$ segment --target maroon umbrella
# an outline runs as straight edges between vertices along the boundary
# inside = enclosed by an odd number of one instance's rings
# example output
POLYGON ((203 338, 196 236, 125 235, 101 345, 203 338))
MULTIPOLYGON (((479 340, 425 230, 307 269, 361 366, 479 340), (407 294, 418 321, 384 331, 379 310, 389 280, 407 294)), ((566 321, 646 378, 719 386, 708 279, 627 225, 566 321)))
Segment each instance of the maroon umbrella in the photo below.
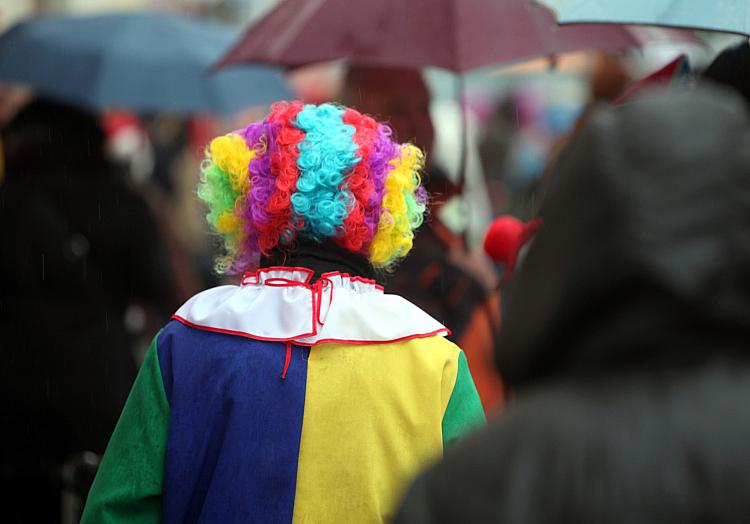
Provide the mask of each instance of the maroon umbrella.
POLYGON ((222 60, 221 64, 259 61, 291 66, 341 59, 360 64, 418 68, 432 66, 460 72, 495 63, 507 62, 583 49, 615 50, 639 45, 638 38, 622 26, 582 25, 558 27, 550 10, 526 0, 285 0, 256 24, 252 26, 222 60))

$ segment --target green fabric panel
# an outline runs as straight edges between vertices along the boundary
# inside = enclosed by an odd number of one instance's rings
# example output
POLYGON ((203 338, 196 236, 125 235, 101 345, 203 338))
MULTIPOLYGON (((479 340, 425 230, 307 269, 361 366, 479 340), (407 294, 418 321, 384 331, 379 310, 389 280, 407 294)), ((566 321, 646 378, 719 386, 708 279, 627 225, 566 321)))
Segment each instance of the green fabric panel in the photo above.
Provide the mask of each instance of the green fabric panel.
POLYGON ((448 446, 465 434, 480 426, 485 425, 485 417, 481 401, 470 373, 465 355, 462 350, 459 355, 457 377, 452 393, 443 418, 442 425, 443 447, 448 446))
POLYGON ((138 523, 160 523, 162 515, 162 492, 169 413, 169 407, 163 385, 157 353, 157 335, 149 349, 110 441, 88 497, 81 524, 138 523))

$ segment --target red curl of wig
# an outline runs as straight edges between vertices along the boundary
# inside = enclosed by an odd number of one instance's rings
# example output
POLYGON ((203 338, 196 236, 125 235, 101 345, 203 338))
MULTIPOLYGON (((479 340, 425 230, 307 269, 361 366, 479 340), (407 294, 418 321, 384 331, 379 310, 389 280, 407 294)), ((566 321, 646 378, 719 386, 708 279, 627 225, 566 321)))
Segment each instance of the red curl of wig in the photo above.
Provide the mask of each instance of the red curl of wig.
POLYGON ((353 197, 353 207, 343 223, 344 236, 336 238, 336 242, 348 250, 355 252, 363 252, 373 237, 375 232, 369 227, 365 220, 365 207, 376 190, 369 174, 368 159, 377 135, 377 122, 372 118, 353 109, 349 108, 343 114, 343 122, 356 128, 352 139, 358 146, 357 154, 360 160, 345 181, 353 197))
POLYGON ((269 121, 279 125, 274 141, 275 145, 271 160, 271 171, 275 176, 273 190, 265 205, 265 211, 266 219, 256 224, 258 239, 258 247, 262 253, 269 254, 279 243, 283 232, 285 244, 294 240, 296 229, 293 224, 291 200, 291 195, 296 189, 296 184, 300 174, 297 164, 299 153, 298 145, 304 140, 305 132, 294 126, 293 121, 304 106, 303 102, 295 101, 290 103, 278 103, 273 106, 268 117, 269 121))

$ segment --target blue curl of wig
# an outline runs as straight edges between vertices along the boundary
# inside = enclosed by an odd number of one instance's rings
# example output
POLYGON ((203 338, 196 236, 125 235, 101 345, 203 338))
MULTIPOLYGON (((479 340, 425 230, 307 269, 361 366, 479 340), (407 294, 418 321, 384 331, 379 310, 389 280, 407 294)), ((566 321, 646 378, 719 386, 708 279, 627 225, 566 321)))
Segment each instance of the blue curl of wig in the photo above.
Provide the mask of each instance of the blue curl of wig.
POLYGON ((296 186, 297 190, 291 197, 294 213, 303 219, 304 225, 301 229, 309 238, 318 241, 335 236, 344 230, 343 223, 354 201, 354 197, 343 183, 347 175, 360 159, 356 154, 358 147, 353 138, 355 127, 343 123, 343 110, 331 104, 323 104, 319 106, 307 105, 300 111, 295 120, 295 126, 306 132, 305 139, 298 145, 300 153, 297 163, 300 173, 296 186))

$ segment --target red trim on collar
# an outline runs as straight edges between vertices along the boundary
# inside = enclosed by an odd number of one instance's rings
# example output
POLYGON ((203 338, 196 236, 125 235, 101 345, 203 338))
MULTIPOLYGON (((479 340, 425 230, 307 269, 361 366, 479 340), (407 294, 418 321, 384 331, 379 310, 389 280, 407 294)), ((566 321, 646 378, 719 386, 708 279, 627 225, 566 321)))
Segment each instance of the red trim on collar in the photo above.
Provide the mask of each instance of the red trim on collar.
POLYGON ((234 335, 262 341, 279 342, 293 341, 297 338, 305 338, 315 336, 315 332, 299 335, 292 338, 285 338, 265 337, 257 335, 252 335, 246 332, 214 327, 194 323, 176 314, 170 318, 177 320, 186 325, 193 328, 220 333, 234 335))
POLYGON ((308 343, 300 343, 294 342, 300 345, 309 346, 313 346, 325 343, 358 344, 369 345, 394 343, 416 339, 428 338, 434 336, 443 335, 447 336, 451 334, 450 328, 442 328, 432 332, 424 333, 419 333, 393 339, 385 340, 355 340, 337 339, 333 338, 329 339, 321 339, 312 344, 308 343))
POLYGON ((339 271, 332 271, 321 274, 321 278, 335 276, 339 276, 343 279, 347 279, 353 282, 360 282, 366 284, 373 285, 377 289, 384 292, 384 287, 378 284, 375 280, 362 277, 358 276, 353 276, 347 273, 343 273, 339 271))
POLYGON ((245 272, 241 279, 241 285, 259 284, 261 274, 268 272, 274 271, 293 272, 297 271, 306 273, 307 275, 303 283, 308 284, 314 275, 314 271, 308 268, 302 267, 280 266, 269 266, 271 267, 260 268, 253 272, 245 272), (255 280, 246 281, 249 279, 253 279, 255 280))
POLYGON ((420 333, 389 340, 364 340, 328 339, 322 339, 312 343, 297 342, 296 338, 306 338, 315 335, 311 334, 302 335, 292 338, 272 338, 249 334, 245 332, 213 327, 209 326, 205 326, 191 322, 181 316, 173 315, 172 319, 176 320, 192 328, 219 333, 239 336, 250 339, 262 341, 277 342, 291 342, 299 346, 313 347, 320 344, 325 343, 358 344, 366 345, 394 343, 415 339, 427 338, 440 335, 450 335, 451 331, 447 328, 443 328, 427 333, 420 333))
MULTIPOLYGON (((274 271, 287 272, 303 272, 307 274, 306 279, 301 283, 309 284, 314 274, 313 270, 303 267, 279 266, 272 266, 270 267, 260 268, 254 272, 245 272, 242 277, 241 281, 241 285, 257 285, 260 281, 261 274, 274 271)), ((384 292, 384 287, 375 280, 357 276, 353 276, 347 273, 336 271, 332 271, 321 274, 321 279, 328 277, 337 276, 355 282, 371 285, 379 291, 384 292)))

